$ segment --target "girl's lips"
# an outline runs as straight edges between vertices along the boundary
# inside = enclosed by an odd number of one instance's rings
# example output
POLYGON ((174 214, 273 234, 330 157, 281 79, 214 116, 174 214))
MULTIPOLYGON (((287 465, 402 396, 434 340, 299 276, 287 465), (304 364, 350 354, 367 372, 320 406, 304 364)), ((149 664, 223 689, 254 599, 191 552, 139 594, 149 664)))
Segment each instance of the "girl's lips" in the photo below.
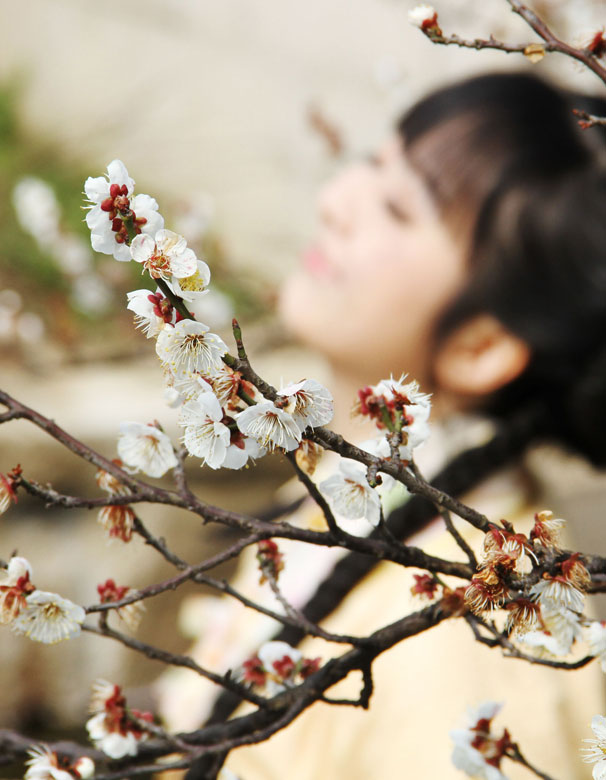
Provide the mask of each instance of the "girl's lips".
POLYGON ((313 246, 304 251, 302 258, 303 266, 311 275, 324 278, 336 278, 335 270, 327 257, 321 249, 317 246, 313 246))

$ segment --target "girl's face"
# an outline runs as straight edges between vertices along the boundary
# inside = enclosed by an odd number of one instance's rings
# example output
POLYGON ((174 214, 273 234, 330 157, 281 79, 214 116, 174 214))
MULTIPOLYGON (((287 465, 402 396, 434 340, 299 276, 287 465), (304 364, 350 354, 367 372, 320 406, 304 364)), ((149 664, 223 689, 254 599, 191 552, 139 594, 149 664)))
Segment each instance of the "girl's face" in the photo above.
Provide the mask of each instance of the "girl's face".
POLYGON ((300 268, 284 282, 280 297, 280 312, 287 327, 301 340, 326 356, 337 370, 361 374, 369 384, 390 375, 405 372, 422 383, 427 390, 431 378, 432 336, 437 318, 462 287, 466 279, 465 250, 454 241, 441 218, 424 182, 407 163, 398 140, 394 139, 384 146, 376 158, 352 165, 327 184, 318 198, 319 228, 313 244, 303 255, 300 268))

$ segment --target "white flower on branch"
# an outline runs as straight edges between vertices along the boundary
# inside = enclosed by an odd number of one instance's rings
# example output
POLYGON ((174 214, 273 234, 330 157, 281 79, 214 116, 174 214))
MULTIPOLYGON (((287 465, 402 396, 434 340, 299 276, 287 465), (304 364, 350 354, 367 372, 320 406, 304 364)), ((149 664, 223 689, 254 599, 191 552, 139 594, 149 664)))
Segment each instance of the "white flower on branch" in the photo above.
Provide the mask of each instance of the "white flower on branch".
POLYGON ((211 276, 209 267, 205 261, 197 259, 195 270, 186 276, 179 276, 175 273, 169 283, 173 292, 179 297, 188 302, 194 302, 207 294, 211 276))
POLYGON ((54 593, 36 590, 26 597, 26 606, 12 623, 12 629, 18 634, 25 635, 34 641, 51 644, 78 636, 86 614, 82 607, 54 593))
POLYGON ((421 5, 411 9, 408 13, 408 19, 410 23, 421 30, 426 33, 432 33, 435 35, 443 35, 439 26, 438 19, 438 15, 435 9, 429 5, 421 5))
POLYGON ((211 333, 206 325, 188 319, 178 322, 174 326, 166 325, 159 335, 156 346, 156 351, 160 359, 174 375, 182 373, 191 374, 199 372, 203 375, 209 374, 220 369, 222 365, 221 357, 227 353, 227 346, 218 335, 211 333))
POLYGON ((333 419, 333 399, 331 393, 314 379, 307 379, 300 382, 292 383, 281 389, 279 395, 289 399, 288 403, 283 409, 290 413, 302 432, 309 426, 320 426, 325 425, 333 419))
POLYGON ((519 640, 538 651, 540 657, 562 657, 569 654, 576 639, 581 638, 582 632, 579 617, 575 612, 565 608, 541 605, 540 621, 542 625, 542 630, 532 631, 519 636, 519 640))
POLYGON ((301 439, 300 427, 295 420, 289 413, 278 407, 271 401, 265 401, 249 407, 238 415, 236 419, 237 425, 241 432, 257 441, 262 447, 270 450, 280 448, 289 451, 297 448, 301 439))
POLYGON ((594 763, 592 774, 593 780, 606 780, 606 717, 600 715, 596 715, 592 717, 591 726, 595 738, 584 738, 583 742, 588 743, 591 747, 585 748, 581 748, 582 760, 587 763, 594 763))
POLYGON ((476 710, 468 712, 468 728, 452 730, 450 735, 455 744, 452 755, 452 761, 455 767, 461 770, 471 777, 486 780, 507 780, 499 768, 500 764, 506 750, 511 744, 507 730, 498 739, 490 733, 491 722, 503 705, 493 702, 484 702, 476 710))
POLYGON ((25 763, 28 767, 23 780, 74 780, 74 777, 86 780, 94 775, 95 767, 94 762, 87 756, 80 757, 72 765, 67 758, 59 759, 56 753, 43 746, 29 748, 28 753, 30 757, 25 763))
POLYGON ((559 550, 561 533, 567 521, 560 518, 555 518, 553 512, 548 510, 544 510, 535 514, 535 523, 530 533, 530 538, 533 542, 549 549, 559 550))
MULTIPOLYGON (((414 381, 405 383, 406 375, 402 375, 398 381, 393 378, 382 380, 375 386, 368 386, 358 391, 358 398, 353 410, 354 414, 371 417, 379 429, 400 433, 401 443, 398 448, 399 457, 403 460, 412 460, 413 450, 423 444, 429 436, 430 432, 428 421, 431 408, 430 396, 420 392, 418 383, 414 381)), ((391 457, 391 450, 388 444, 382 457, 391 457)))
MULTIPOLYGON (((125 495, 130 492, 129 488, 122 482, 109 472, 103 469, 99 469, 96 473, 95 478, 98 486, 107 493, 112 496, 117 495, 125 495)), ((111 462, 120 468, 123 468, 123 463, 118 457, 111 462)))
MULTIPOLYGON (((136 591, 126 586, 117 586, 113 579, 108 579, 104 583, 98 584, 97 589, 101 603, 109 603, 119 601, 129 596, 136 591)), ((141 621, 146 607, 142 601, 135 601, 115 609, 118 616, 128 627, 131 631, 136 631, 141 621)))
POLYGON ((167 322, 173 324, 176 320, 176 311, 170 302, 159 293, 152 293, 148 288, 127 292, 128 303, 127 308, 135 314, 135 326, 141 329, 148 339, 157 337, 167 322))
POLYGON ((170 469, 179 465, 169 437, 154 425, 135 422, 125 421, 120 424, 117 449, 121 459, 129 466, 142 472, 151 477, 157 478, 161 477, 170 469))
POLYGON ((578 612, 582 612, 584 607, 584 594, 571 584, 558 577, 554 577, 544 574, 542 579, 530 589, 530 596, 538 601, 541 605, 554 608, 563 607, 578 612))
POLYGON ((592 621, 588 627, 586 634, 589 647, 592 654, 600 660, 602 671, 606 672, 606 623, 603 621, 592 621))
POLYGON ((31 565, 24 557, 12 556, 6 569, 0 569, 0 624, 8 624, 16 618, 21 610, 27 606, 26 597, 35 590, 31 582, 32 572, 31 565))
POLYGON ((126 543, 131 541, 135 517, 133 510, 129 506, 123 505, 108 505, 100 509, 98 517, 98 521, 108 532, 110 539, 120 539, 126 543))
POLYGON ((127 731, 123 735, 118 731, 112 731, 108 728, 107 719, 104 712, 94 716, 87 721, 86 726, 89 736, 97 748, 113 759, 118 759, 127 756, 135 756, 137 752, 138 744, 137 736, 131 731, 127 731))
POLYGON ((121 160, 114 160, 107 166, 108 176, 88 177, 84 186, 86 196, 89 202, 89 210, 86 216, 86 221, 91 233, 91 240, 94 251, 112 255, 118 260, 126 262, 131 260, 128 234, 125 223, 125 219, 131 219, 133 227, 137 234, 144 233, 154 236, 163 226, 163 218, 158 212, 158 205, 154 198, 144 194, 133 196, 134 182, 121 160))
POLYGON ((303 656, 299 650, 282 641, 270 641, 263 644, 257 654, 267 676, 265 685, 267 696, 273 696, 284 690, 288 682, 292 682, 296 672, 297 664, 302 660, 303 656))
POLYGON ((189 453, 200 458, 213 469, 220 468, 225 459, 230 442, 231 434, 230 429, 221 422, 224 416, 223 410, 216 396, 211 392, 202 392, 194 399, 186 402, 182 407, 178 423, 186 429, 182 439, 189 453))
POLYGON ((188 247, 184 237, 168 229, 162 229, 157 232, 153 238, 146 234, 140 234, 133 239, 130 248, 132 259, 143 266, 153 279, 160 279, 167 280, 171 277, 180 278, 188 277, 196 272, 198 262, 195 253, 188 247))
POLYGON ((348 460, 341 460, 338 473, 331 476, 319 485, 320 490, 329 501, 336 512, 343 517, 352 520, 364 518, 374 526, 379 525, 381 514, 381 504, 379 495, 369 484, 366 477, 366 468, 360 463, 348 460))
POLYGON ((127 707, 125 698, 119 686, 99 679, 93 686, 93 694, 91 700, 91 711, 95 714, 86 722, 86 728, 95 746, 111 758, 118 759, 129 755, 134 756, 137 752, 139 742, 147 738, 147 733, 140 724, 133 720, 133 716, 140 721, 152 722, 154 717, 149 713, 140 711, 127 707))

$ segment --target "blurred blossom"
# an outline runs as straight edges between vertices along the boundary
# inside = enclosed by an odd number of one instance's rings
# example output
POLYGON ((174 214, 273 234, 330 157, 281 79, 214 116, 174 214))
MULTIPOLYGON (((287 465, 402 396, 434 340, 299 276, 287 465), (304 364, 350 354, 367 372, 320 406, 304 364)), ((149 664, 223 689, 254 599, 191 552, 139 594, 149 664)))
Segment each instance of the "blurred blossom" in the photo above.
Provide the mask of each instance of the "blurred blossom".
POLYGON ((38 315, 30 312, 24 312, 17 317, 16 324, 16 332, 19 339, 27 344, 32 344, 36 343, 44 336, 45 328, 43 321, 38 315))
POLYGON ((4 310, 8 313, 16 313, 21 308, 22 300, 19 293, 10 289, 7 289, 0 291, 0 310, 4 310))
POLYGON ((92 256, 87 244, 83 239, 78 236, 67 234, 61 234, 53 245, 52 250, 53 257, 63 272, 69 275, 76 275, 84 273, 92 267, 92 256))
POLYGON ((188 304, 188 307, 197 320, 210 323, 212 327, 218 330, 230 327, 234 313, 234 309, 230 298, 226 295, 211 287, 204 298, 199 298, 188 304))
POLYGON ((112 292, 98 275, 91 273, 78 276, 73 282, 72 297, 73 303, 82 311, 96 314, 105 311, 112 301, 112 292))
MULTIPOLYGON (((81 311, 93 314, 100 314, 107 310, 113 297, 111 291, 100 276, 95 273, 91 251, 87 242, 78 236, 65 231, 60 225, 61 215, 60 206, 50 185, 38 178, 25 176, 13 189, 13 202, 19 223, 22 227, 52 259, 61 272, 68 277, 72 285, 71 296, 72 304, 81 311)), ((0 296, 0 338, 6 340, 15 336, 27 343, 36 342, 44 332, 42 320, 36 315, 22 314, 16 322, 8 323, 4 303, 0 296)), ((18 298, 8 303, 15 311, 20 308, 20 300, 15 292, 5 290, 18 298)))
POLYGON ((25 177, 18 182, 13 191, 13 204, 19 224, 24 231, 33 236, 41 247, 46 247, 57 238, 59 231, 60 210, 53 190, 48 184, 36 177, 25 177))
POLYGON ((27 344, 37 343, 44 337, 45 327, 41 318, 35 313, 22 311, 22 300, 19 294, 12 290, 8 289, 0 292, 0 342, 7 344, 14 344, 20 342, 27 344))
POLYGON ((175 231, 187 237, 189 242, 194 243, 202 239, 212 223, 215 217, 215 205, 214 200, 210 194, 205 192, 199 192, 192 195, 189 200, 179 204, 177 209, 177 213, 174 219, 175 231))

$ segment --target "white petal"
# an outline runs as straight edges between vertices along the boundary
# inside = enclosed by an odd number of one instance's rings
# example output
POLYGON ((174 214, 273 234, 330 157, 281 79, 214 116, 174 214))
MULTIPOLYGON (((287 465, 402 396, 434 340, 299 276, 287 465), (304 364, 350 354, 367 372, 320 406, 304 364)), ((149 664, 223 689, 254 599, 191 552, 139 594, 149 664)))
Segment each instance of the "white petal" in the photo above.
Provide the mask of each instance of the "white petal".
POLYGON ((142 263, 148 262, 155 250, 155 240, 148 235, 141 233, 135 237, 131 243, 130 249, 131 257, 135 262, 142 263))
POLYGON ((128 172, 123 162, 116 159, 109 163, 107 168, 110 185, 115 183, 121 185, 127 185, 128 194, 131 195, 133 191, 135 182, 128 174, 128 172))
POLYGON ((88 200, 99 203, 106 199, 109 195, 109 184, 107 180, 103 175, 99 177, 88 177, 84 185, 84 190, 88 200))

